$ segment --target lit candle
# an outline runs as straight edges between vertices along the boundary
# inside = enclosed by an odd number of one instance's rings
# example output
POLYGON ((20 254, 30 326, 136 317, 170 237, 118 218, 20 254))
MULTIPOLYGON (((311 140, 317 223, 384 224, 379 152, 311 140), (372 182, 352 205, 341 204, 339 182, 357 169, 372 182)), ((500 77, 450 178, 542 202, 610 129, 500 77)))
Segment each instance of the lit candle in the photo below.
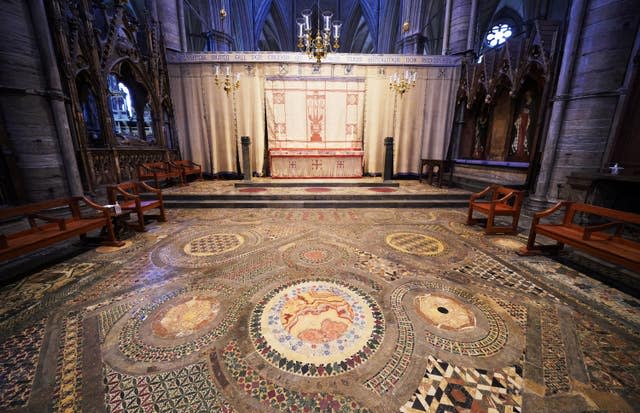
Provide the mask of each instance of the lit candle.
POLYGON ((324 30, 328 32, 330 31, 331 27, 331 19, 333 15, 334 14, 330 11, 324 11, 322 15, 323 15, 324 25, 324 30))
POLYGON ((340 29, 342 25, 342 22, 339 20, 335 20, 333 23, 333 30, 334 28, 333 35, 335 39, 338 39, 340 36, 340 29))
POLYGON ((310 30, 310 17, 311 19, 312 12, 310 9, 306 9, 301 12, 304 22, 304 26, 305 30, 310 30))
POLYGON ((230 66, 226 66, 225 71, 225 73, 228 77, 230 74, 230 66))
POLYGON ((303 37, 304 33, 304 29, 305 23, 303 18, 298 18, 297 20, 296 18, 296 23, 298 26, 298 37, 301 38, 303 37))
POLYGON ((215 68, 215 75, 218 76, 219 74, 219 69, 220 69, 218 65, 216 65, 215 68))
POLYGON ((236 73, 235 78, 236 82, 239 82, 240 80, 240 73, 238 73, 240 72, 236 73))

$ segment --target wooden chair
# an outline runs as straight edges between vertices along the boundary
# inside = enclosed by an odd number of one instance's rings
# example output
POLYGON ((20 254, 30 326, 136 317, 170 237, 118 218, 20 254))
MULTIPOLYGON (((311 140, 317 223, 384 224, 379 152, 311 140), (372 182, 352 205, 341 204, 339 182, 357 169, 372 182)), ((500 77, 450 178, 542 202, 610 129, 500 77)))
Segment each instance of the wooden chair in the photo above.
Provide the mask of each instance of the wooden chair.
POLYGON ((197 180, 203 180, 202 171, 201 165, 194 162, 190 160, 175 160, 170 162, 174 167, 180 169, 182 174, 182 179, 185 184, 187 184, 187 176, 194 175, 198 176, 197 180))
POLYGON ((155 218, 162 222, 166 222, 162 194, 161 190, 150 186, 143 182, 130 181, 107 187, 108 197, 110 204, 118 203, 121 207, 123 211, 136 212, 138 221, 134 228, 141 232, 145 232, 144 212, 156 208, 159 210, 159 215, 146 215, 155 218), (152 193, 156 194, 156 199, 141 199, 140 193, 152 193))
POLYGON ((160 182, 175 178, 179 180, 179 184, 183 186, 183 175, 181 169, 168 162, 160 161, 162 162, 143 163, 138 166, 138 177, 140 181, 150 180, 154 180, 156 188, 160 188, 160 182))
POLYGON ((434 177, 437 179, 437 186, 441 187, 442 185, 443 176, 447 173, 449 185, 451 183, 453 171, 452 163, 450 160, 432 159, 421 159, 419 164, 418 175, 419 182, 422 182, 425 175, 424 170, 426 166, 426 171, 427 181, 429 185, 433 185, 434 177), (449 173, 444 171, 448 169, 449 173))
POLYGON ((496 185, 492 185, 478 193, 472 194, 469 204, 467 225, 471 225, 486 220, 482 219, 473 218, 473 214, 474 210, 480 213, 487 215, 485 231, 486 234, 494 234, 499 233, 516 234, 524 193, 521 191, 496 185), (510 216, 512 219, 512 226, 496 226, 494 222, 496 216, 510 216), (486 201, 479 200, 488 194, 490 200, 486 201))

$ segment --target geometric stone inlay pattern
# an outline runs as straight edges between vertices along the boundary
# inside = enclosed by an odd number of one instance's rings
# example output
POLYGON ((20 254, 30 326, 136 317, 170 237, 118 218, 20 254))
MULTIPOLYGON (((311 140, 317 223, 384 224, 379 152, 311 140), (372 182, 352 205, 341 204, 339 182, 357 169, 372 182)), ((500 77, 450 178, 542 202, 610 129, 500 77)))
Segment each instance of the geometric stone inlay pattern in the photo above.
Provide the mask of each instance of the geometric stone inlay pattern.
POLYGON ((570 389, 570 382, 566 358, 565 347, 559 330, 560 326, 556 308, 552 306, 545 306, 541 314, 542 361, 545 390, 545 394, 555 394, 561 392, 568 392, 570 389))
POLYGON ((171 346, 161 346, 145 343, 140 333, 141 326, 150 316, 154 316, 155 311, 164 303, 181 295, 206 294, 215 291, 221 296, 230 295, 229 287, 221 287, 217 290, 200 288, 180 289, 163 295, 155 300, 148 306, 135 310, 122 329, 119 338, 119 349, 128 358, 137 361, 173 361, 180 359, 200 350, 208 345, 216 339, 224 335, 237 318, 238 313, 244 301, 243 299, 236 300, 226 312, 225 317, 213 328, 206 333, 184 343, 171 346))
POLYGON ((388 245, 397 250, 406 253, 421 256, 434 256, 443 252, 445 248, 444 244, 439 240, 433 237, 418 233, 399 232, 387 235, 385 241, 388 245))
POLYGON ((234 250, 240 247, 244 243, 244 239, 240 234, 218 233, 197 238, 191 241, 184 246, 184 252, 189 255, 196 256, 209 256, 226 253, 234 250))
POLYGON ((222 412, 229 413, 235 411, 224 398, 212 383, 207 366, 204 362, 200 362, 174 371, 145 376, 132 376, 114 371, 106 365, 104 369, 104 383, 107 389, 105 400, 108 412, 113 413, 138 412, 155 412, 159 413, 182 412, 222 412))
POLYGON ((322 392, 299 392, 285 388, 273 382, 246 364, 242 358, 236 342, 232 340, 223 349, 223 359, 232 377, 244 392, 264 405, 277 411, 286 412, 340 412, 365 413, 371 410, 359 406, 357 402, 349 397, 338 394, 333 394, 322 392))
POLYGON ((384 319, 380 308, 373 298, 363 291, 347 283, 330 279, 319 279, 315 280, 293 281, 272 290, 255 306, 250 319, 250 336, 257 351, 272 365, 287 372, 305 376, 316 377, 331 376, 344 373, 367 361, 380 345, 384 334, 384 319))
POLYGON ((447 362, 428 356, 426 372, 418 388, 407 402, 399 410, 404 413, 425 412, 484 412, 517 413, 521 412, 522 398, 522 368, 518 365, 493 371, 455 366, 447 362))
POLYGON ((420 283, 407 283, 396 288, 391 294, 391 308, 397 321, 398 327, 398 337, 392 354, 387 362, 382 369, 364 383, 367 388, 376 393, 382 394, 392 390, 397 382, 404 374, 409 365, 413 351, 415 334, 413 325, 402 305, 402 301, 405 294, 413 288, 420 286, 420 283))
POLYGON ((56 388, 53 400, 54 404, 53 412, 80 412, 82 373, 82 350, 83 344, 82 340, 83 334, 82 323, 83 317, 81 313, 71 311, 65 319, 61 333, 60 342, 59 353, 57 361, 56 388))
POLYGON ((99 334, 100 342, 103 343, 109 331, 117 321, 119 319, 125 314, 133 308, 133 304, 129 303, 120 304, 102 312, 98 314, 99 328, 99 334))
POLYGON ((43 319, 38 322, 9 338, 0 345, 0 407, 18 407, 26 404, 31 393, 31 388, 39 358, 41 344, 43 339, 45 320, 43 319))

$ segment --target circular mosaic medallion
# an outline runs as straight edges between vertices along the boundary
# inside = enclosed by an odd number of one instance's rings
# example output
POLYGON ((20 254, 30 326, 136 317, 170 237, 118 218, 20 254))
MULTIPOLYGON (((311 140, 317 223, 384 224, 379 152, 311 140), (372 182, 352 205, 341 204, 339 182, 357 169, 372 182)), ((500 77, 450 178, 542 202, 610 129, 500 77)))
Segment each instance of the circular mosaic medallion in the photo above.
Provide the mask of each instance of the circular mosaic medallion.
POLYGON ((177 338, 187 336, 200 331, 212 322, 216 317, 220 309, 220 303, 215 297, 197 296, 185 297, 172 305, 164 309, 155 315, 152 322, 152 330, 155 335, 164 338, 177 338))
POLYGON ((338 265, 340 261, 344 261, 348 256, 348 252, 344 248, 339 245, 313 239, 299 245, 293 245, 286 249, 283 254, 285 262, 290 266, 309 267, 326 267, 338 265))
POLYGON ((443 252, 446 246, 439 240, 433 237, 419 233, 403 232, 398 232, 387 235, 385 241, 388 245, 397 250, 405 253, 422 256, 434 256, 443 252))
POLYGON ((156 299, 150 304, 135 311, 120 330, 118 341, 120 352, 130 360, 150 362, 169 361, 178 360, 202 349, 227 332, 229 326, 235 319, 242 303, 237 302, 226 308, 225 315, 221 317, 221 304, 218 298, 230 295, 232 291, 224 286, 217 289, 183 289, 168 293, 156 299))
POLYGON ((133 244, 131 240, 126 240, 123 245, 119 247, 109 246, 100 246, 95 249, 96 252, 102 254, 112 253, 126 249, 132 246, 132 244, 133 244))
POLYGON ((515 239, 504 237, 500 237, 492 240, 492 242, 497 246, 505 250, 512 251, 516 251, 520 249, 525 245, 521 242, 515 239))
POLYGON ((362 364, 373 355, 381 343, 384 333, 384 319, 380 308, 373 298, 363 291, 351 285, 334 280, 314 280, 312 281, 294 281, 273 290, 262 299, 253 310, 250 321, 250 336, 257 351, 272 365, 287 372, 305 376, 320 377, 342 374, 362 364))
POLYGON ((458 300, 436 293, 417 296, 414 302, 417 312, 429 323, 441 329, 453 331, 460 331, 466 329, 475 327, 476 321, 473 312, 463 303, 458 300))
POLYGON ((244 239, 240 234, 220 233, 208 235, 194 239, 184 246, 184 252, 189 255, 196 256, 209 256, 221 254, 232 251, 240 247, 244 243, 244 239))
POLYGON ((420 317, 425 321, 427 342, 436 347, 457 354, 472 356, 490 356, 502 350, 507 344, 509 332, 506 322, 489 304, 471 292, 450 286, 433 283, 422 283, 413 288, 426 288, 430 291, 419 294, 414 300, 414 308, 420 317))

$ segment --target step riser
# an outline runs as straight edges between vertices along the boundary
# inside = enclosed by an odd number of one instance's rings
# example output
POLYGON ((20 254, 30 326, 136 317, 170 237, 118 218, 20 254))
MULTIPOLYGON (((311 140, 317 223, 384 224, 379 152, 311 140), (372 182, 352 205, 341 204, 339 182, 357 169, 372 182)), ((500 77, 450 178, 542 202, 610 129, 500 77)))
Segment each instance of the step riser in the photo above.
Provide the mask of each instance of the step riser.
MULTIPOLYGON (((164 201, 244 201, 248 200, 257 201, 315 201, 319 200, 336 201, 366 200, 369 201, 381 201, 385 200, 394 201, 411 201, 416 200, 427 201, 450 200, 460 200, 468 201, 469 196, 465 194, 455 194, 449 195, 445 194, 439 195, 413 195, 409 194, 403 195, 227 195, 168 195, 163 195, 164 201)), ((141 199, 154 199, 143 195, 141 199)))
POLYGON ((466 208, 469 202, 451 201, 445 201, 435 202, 431 201, 423 202, 393 202, 389 201, 367 202, 362 201, 342 202, 320 202, 306 201, 288 202, 284 201, 276 202, 204 202, 173 201, 164 203, 166 208, 466 208))

